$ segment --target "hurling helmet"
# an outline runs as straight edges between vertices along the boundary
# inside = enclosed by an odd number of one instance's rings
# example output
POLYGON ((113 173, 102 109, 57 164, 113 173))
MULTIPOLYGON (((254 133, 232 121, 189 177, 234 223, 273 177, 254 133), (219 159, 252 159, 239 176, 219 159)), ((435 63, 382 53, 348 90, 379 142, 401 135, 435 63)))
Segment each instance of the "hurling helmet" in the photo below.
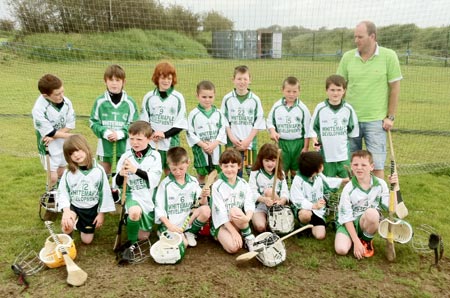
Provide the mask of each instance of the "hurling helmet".
POLYGON ((182 235, 178 233, 167 231, 161 232, 160 240, 153 244, 150 250, 150 253, 156 263, 163 264, 173 264, 181 262, 181 261, 185 254, 185 248, 183 240, 182 235))
POLYGON ((394 236, 394 241, 404 244, 410 241, 413 235, 413 231, 411 225, 407 222, 403 220, 397 219, 394 221, 392 221, 388 219, 385 219, 380 222, 378 229, 379 234, 383 238, 387 238, 389 224, 391 224, 393 236, 394 236))
POLYGON ((295 222, 294 221, 294 216, 292 210, 288 206, 284 206, 276 204, 269 208, 268 215, 268 221, 270 230, 275 233, 280 234, 286 234, 293 231, 295 222))
POLYGON ((286 250, 283 241, 277 241, 281 238, 274 233, 269 232, 265 232, 258 235, 253 243, 253 249, 260 252, 256 257, 262 264, 269 267, 273 267, 283 262, 286 258, 286 250))
POLYGON ((75 259, 77 254, 77 253, 73 239, 67 234, 56 234, 61 244, 56 244, 53 240, 52 236, 49 236, 46 240, 44 248, 42 248, 39 254, 39 257, 42 262, 50 268, 55 268, 60 267, 65 265, 64 259, 62 255, 62 248, 66 250, 71 259, 75 259))

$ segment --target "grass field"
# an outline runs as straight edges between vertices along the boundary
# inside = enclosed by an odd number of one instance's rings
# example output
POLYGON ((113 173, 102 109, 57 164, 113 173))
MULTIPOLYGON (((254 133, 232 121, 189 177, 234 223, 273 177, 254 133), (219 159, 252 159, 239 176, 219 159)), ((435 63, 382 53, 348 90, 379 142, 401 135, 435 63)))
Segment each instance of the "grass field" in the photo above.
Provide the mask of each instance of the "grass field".
MULTIPOLYGON (((242 266, 234 264, 234 256, 228 255, 211 239, 199 239, 199 246, 189 250, 182 263, 175 266, 159 266, 150 261, 144 264, 122 268, 116 267, 112 249, 118 218, 117 214, 107 216, 105 227, 97 234, 92 246, 81 245, 76 234, 78 254, 77 264, 90 274, 87 284, 79 288, 69 288, 65 283, 65 272, 63 268, 44 271, 30 278, 30 290, 20 295, 22 287, 16 284, 16 278, 9 268, 17 254, 26 246, 37 251, 41 249, 48 234, 38 215, 38 200, 45 188, 45 175, 35 151, 35 138, 29 113, 37 96, 37 79, 46 72, 55 73, 63 79, 67 96, 73 101, 78 117, 76 131, 85 134, 93 146, 94 138, 88 127, 88 115, 94 99, 105 90, 102 80, 104 68, 111 62, 102 61, 86 63, 43 63, 15 60, 13 55, 0 53, 0 69, 2 76, 0 83, 3 99, 0 103, 0 156, 2 160, 0 198, 5 207, 0 209, 0 264, 3 269, 0 276, 0 295, 31 297, 82 297, 87 296, 110 297, 136 296, 153 297, 181 296, 190 297, 275 297, 279 296, 338 297, 447 297, 450 290, 449 264, 447 256, 441 261, 442 271, 428 269, 435 259, 431 253, 418 253, 409 245, 396 245, 397 261, 389 264, 384 257, 385 241, 377 237, 375 241, 376 256, 359 262, 351 256, 337 257, 333 250, 334 232, 330 230, 327 239, 321 242, 307 237, 291 238, 286 241, 288 259, 277 268, 265 268, 256 260, 242 266)), ((403 67, 404 78, 397 127, 394 137, 397 158, 403 171, 417 164, 449 163, 450 142, 447 135, 417 134, 401 133, 402 129, 449 132, 448 115, 449 69, 429 67, 403 67)), ((195 106, 195 84, 202 79, 209 79, 217 84, 217 106, 222 96, 232 88, 231 77, 233 67, 238 64, 248 64, 253 72, 252 88, 262 97, 266 115, 275 100, 281 96, 279 89, 282 81, 288 75, 297 75, 302 81, 302 98, 311 110, 324 96, 324 78, 335 71, 337 63, 281 61, 180 60, 174 62, 179 72, 180 82, 177 87, 186 97, 188 111, 195 106)), ((410 212, 407 219, 415 228, 423 224, 432 225, 443 237, 444 241, 450 237, 450 227, 446 224, 449 212, 449 187, 450 171, 446 169, 438 172, 400 176, 402 192, 410 212)), ((127 72, 126 90, 140 105, 142 96, 153 87, 150 78, 155 61, 140 63, 132 61, 121 61, 127 72)), ((267 141, 267 135, 261 132, 261 141, 267 141)))

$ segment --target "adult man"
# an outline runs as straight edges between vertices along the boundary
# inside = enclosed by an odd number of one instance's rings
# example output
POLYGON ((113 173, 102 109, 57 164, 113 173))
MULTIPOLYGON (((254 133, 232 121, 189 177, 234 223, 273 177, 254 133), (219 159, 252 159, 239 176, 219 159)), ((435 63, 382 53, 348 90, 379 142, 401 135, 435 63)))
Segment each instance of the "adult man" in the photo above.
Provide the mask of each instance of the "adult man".
POLYGON ((384 166, 386 158, 386 131, 393 127, 397 108, 400 89, 400 81, 402 77, 398 57, 393 50, 382 47, 377 44, 376 37, 377 33, 375 24, 369 21, 362 21, 355 27, 354 37, 357 48, 349 51, 344 54, 338 68, 337 73, 341 75, 347 80, 348 84, 346 99, 354 108, 358 117, 360 128, 359 137, 350 139, 350 148, 351 152, 362 149, 362 139, 364 139, 367 149, 373 155, 375 167, 373 173, 378 177, 384 179, 384 166))

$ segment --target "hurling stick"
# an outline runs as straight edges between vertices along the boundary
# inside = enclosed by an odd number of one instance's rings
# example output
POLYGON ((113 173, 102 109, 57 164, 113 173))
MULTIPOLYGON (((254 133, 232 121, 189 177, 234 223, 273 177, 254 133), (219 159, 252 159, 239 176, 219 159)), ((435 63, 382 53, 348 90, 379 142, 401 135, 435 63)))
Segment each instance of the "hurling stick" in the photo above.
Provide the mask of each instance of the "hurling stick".
POLYGON ((128 176, 126 174, 124 177, 122 193, 121 198, 121 212, 120 219, 118 227, 118 229, 113 249, 115 252, 121 245, 121 240, 122 228, 125 215, 125 204, 126 198, 127 180, 128 176))
POLYGON ((71 258, 68 253, 65 247, 60 243, 58 236, 54 232, 52 228, 52 221, 46 221, 45 224, 51 235, 55 243, 60 246, 61 251, 66 267, 67 273, 67 277, 66 281, 69 285, 76 286, 80 286, 84 284, 87 280, 88 274, 79 267, 75 263, 71 258))
POLYGON ((281 149, 278 149, 277 151, 276 164, 274 173, 274 177, 272 189, 272 202, 276 201, 275 200, 276 190, 277 177, 279 166, 279 162, 281 153, 281 149))
MULTIPOLYGON (((395 209, 397 216, 401 219, 405 218, 408 214, 408 210, 403 200, 401 195, 399 182, 398 181, 394 187, 395 192, 396 190, 397 205, 395 209)), ((396 173, 398 174, 396 166, 394 151, 391 133, 389 129, 388 134, 389 142, 390 146, 391 162, 391 174, 396 173)))
MULTIPOLYGON (((205 182, 205 184, 202 189, 203 190, 204 190, 210 187, 215 181, 218 173, 217 174, 217 170, 214 169, 211 173, 209 173, 205 182)), ((183 224, 182 228, 183 232, 186 228, 189 222, 192 215, 193 209, 198 207, 200 200, 197 200, 192 209, 189 215, 185 220, 183 224)))
MULTIPOLYGON (((252 259, 258 255, 261 251, 262 250, 255 250, 243 254, 237 257, 236 260, 237 261, 239 262, 248 261, 252 259)), ((282 241, 296 234, 305 230, 313 227, 312 223, 307 225, 302 227, 278 239, 275 243, 281 241, 282 241)))
MULTIPOLYGON (((389 201, 389 217, 388 230, 386 240, 386 250, 385 252, 387 260, 391 262, 395 260, 396 256, 394 244, 393 226, 392 222, 394 222, 394 214, 396 197, 396 193, 394 187, 396 186, 393 184, 391 184, 390 194, 389 201)), ((391 175, 394 171, 394 167, 392 162, 391 165, 391 175)))

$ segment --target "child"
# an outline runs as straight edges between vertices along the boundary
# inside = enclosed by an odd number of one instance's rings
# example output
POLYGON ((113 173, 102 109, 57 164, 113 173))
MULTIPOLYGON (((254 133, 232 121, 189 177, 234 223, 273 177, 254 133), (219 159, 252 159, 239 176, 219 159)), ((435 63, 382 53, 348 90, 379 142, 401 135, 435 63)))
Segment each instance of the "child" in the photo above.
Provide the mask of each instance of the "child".
POLYGON ((138 119, 138 113, 135 101, 123 90, 125 83, 125 71, 118 65, 109 65, 105 71, 104 76, 104 80, 107 90, 100 96, 95 101, 91 111, 90 120, 90 127, 98 139, 97 152, 98 159, 108 175, 111 175, 112 165, 113 161, 117 161, 127 148, 128 130, 130 123, 138 119))
POLYGON ((63 146, 64 140, 70 136, 70 131, 75 128, 75 113, 71 102, 68 98, 64 96, 64 89, 62 81, 57 77, 51 74, 46 74, 39 79, 38 88, 41 94, 37 99, 32 110, 33 123, 36 131, 38 150, 44 170, 50 170, 50 182, 47 186, 47 190, 51 190, 57 183, 64 171, 67 164, 63 152, 63 146), (47 164, 46 158, 46 154, 49 154, 50 165, 47 164))
MULTIPOLYGON (((256 156, 257 142, 257 134, 259 130, 265 129, 263 110, 260 98, 248 88, 251 82, 249 68, 241 64, 234 69, 233 82, 235 87, 234 90, 225 95, 222 101, 221 110, 224 115, 229 125, 226 129, 228 140, 227 146, 234 147, 241 152, 241 155, 246 157, 245 161, 247 174, 249 176, 253 160, 253 156, 256 156)), ((242 177, 242 168, 239 172, 239 177, 242 177)))
POLYGON ((328 97, 325 101, 318 104, 315 109, 311 120, 309 133, 315 150, 320 151, 324 159, 324 175, 330 177, 340 177, 344 178, 348 177, 348 172, 346 168, 350 165, 349 156, 349 142, 348 138, 357 137, 359 134, 359 126, 356 114, 352 107, 347 103, 343 99, 346 89, 346 81, 341 75, 331 75, 326 80, 326 92, 328 97))
MULTIPOLYGON (((353 251, 354 255, 357 259, 361 259, 365 257, 370 257, 374 255, 373 238, 375 233, 377 233, 380 220, 380 209, 387 210, 389 203, 389 189, 385 181, 373 175, 374 164, 372 154, 365 150, 360 150, 353 153, 351 159, 351 168, 354 175, 350 183, 345 186, 342 191, 339 204, 338 223, 341 225, 337 228, 335 240, 335 250, 338 255, 347 255, 353 244, 353 251)), ((397 183, 398 179, 396 173, 390 177, 390 183, 397 183)))
POLYGON ((277 146, 273 144, 264 144, 260 149, 250 175, 249 182, 253 197, 253 200, 256 201, 256 208, 252 218, 252 223, 254 228, 257 233, 266 232, 268 208, 275 204, 284 205, 288 203, 289 193, 288 186, 282 170, 282 160, 280 155, 278 171, 275 174, 278 150, 277 146), (273 182, 275 176, 277 177, 274 198, 272 200, 273 182))
POLYGON ((169 171, 166 159, 166 153, 169 148, 180 145, 179 133, 183 130, 187 130, 187 125, 185 99, 182 94, 173 88, 177 83, 177 74, 174 66, 167 62, 162 62, 156 65, 152 78, 152 82, 157 86, 154 90, 149 92, 144 96, 141 110, 140 119, 149 122, 154 130, 154 132, 150 143, 152 148, 157 150, 161 155, 162 164, 166 175, 168 175, 169 171))
POLYGON ((187 173, 189 165, 189 160, 187 151, 181 147, 173 147, 167 151, 167 160, 170 170, 170 174, 162 180, 157 190, 155 204, 155 218, 157 224, 161 224, 160 231, 168 230, 172 232, 183 233, 184 237, 185 246, 197 246, 195 236, 206 223, 210 216, 210 210, 207 198, 210 193, 209 189, 202 192, 197 180, 192 176, 187 173), (199 199, 199 207, 194 209, 191 216, 191 210, 197 202, 199 199))
POLYGON ((250 252, 253 248, 253 244, 255 237, 252 233, 249 223, 252 218, 255 207, 255 202, 250 194, 251 190, 247 182, 238 176, 238 172, 242 165, 242 158, 240 152, 233 148, 229 148, 221 154, 219 162, 222 171, 219 175, 219 179, 212 185, 212 193, 211 202, 212 218, 211 235, 218 240, 227 253, 236 253, 243 245, 243 240, 243 236, 247 247, 250 252))
POLYGON ((325 177, 322 173, 323 167, 323 159, 319 152, 302 152, 298 160, 298 165, 299 169, 298 173, 294 178, 290 191, 290 197, 292 204, 292 209, 295 217, 297 217, 301 225, 313 224, 312 233, 315 238, 321 240, 325 238, 326 234, 326 203, 324 196, 331 191, 336 191, 342 183, 348 182, 348 178, 346 179, 325 177))
POLYGON ((104 213, 115 211, 115 207, 110 188, 107 175, 101 165, 98 164, 93 157, 87 141, 82 135, 72 135, 65 141, 63 146, 64 156, 68 164, 68 168, 64 172, 58 188, 57 203, 58 209, 63 212, 62 216, 61 225, 63 232, 70 235, 74 229, 80 231, 81 241, 86 244, 90 244, 93 241, 95 229, 101 228, 104 222, 104 213))
POLYGON ((154 221, 154 207, 153 194, 159 183, 162 173, 161 158, 158 152, 152 149, 149 144, 153 133, 153 131, 149 123, 145 121, 136 121, 131 124, 128 131, 131 149, 126 151, 121 157, 117 166, 118 172, 115 177, 114 181, 117 186, 123 187, 124 177, 127 176, 126 199, 125 206, 128 216, 126 225, 127 235, 131 251, 134 244, 139 240, 145 240, 149 238, 154 221))
POLYGON ((309 150, 309 140, 307 134, 310 123, 310 112, 304 103, 298 98, 300 91, 300 84, 298 79, 294 77, 288 77, 283 81, 282 88, 283 97, 272 106, 267 118, 267 127, 269 131, 271 139, 275 141, 282 150, 283 164, 283 169, 287 176, 290 170, 291 182, 298 169, 297 159, 300 154, 309 150))
POLYGON ((205 183, 205 176, 211 172, 218 164, 220 153, 220 145, 226 143, 226 125, 228 124, 221 111, 214 106, 215 92, 215 87, 213 83, 209 81, 202 81, 197 86, 197 98, 199 101, 199 105, 191 111, 188 117, 188 125, 187 140, 192 149, 194 157, 194 166, 196 170, 198 180, 201 185, 205 183))

